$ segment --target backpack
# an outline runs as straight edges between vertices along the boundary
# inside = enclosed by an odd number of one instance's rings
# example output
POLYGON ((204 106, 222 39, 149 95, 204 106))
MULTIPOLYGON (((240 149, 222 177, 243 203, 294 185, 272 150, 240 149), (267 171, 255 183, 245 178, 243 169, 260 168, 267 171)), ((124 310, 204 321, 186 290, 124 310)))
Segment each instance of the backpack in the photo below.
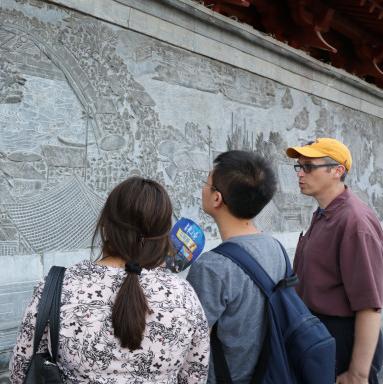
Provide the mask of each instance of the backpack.
MULTIPOLYGON (((286 263, 286 271, 285 278, 275 284, 259 263, 245 250, 237 244, 230 242, 226 242, 211 250, 228 258, 244 270, 259 288, 266 298, 265 305, 268 317, 267 332, 251 383, 266 384, 333 384, 335 380, 335 341, 326 328, 317 317, 313 316, 292 287, 298 283, 298 278, 292 271, 288 256, 283 246, 278 242, 282 249, 286 263)), ((232 383, 229 370, 226 363, 222 347, 216 332, 217 324, 215 324, 212 331, 211 344, 215 371, 218 382, 232 383)))

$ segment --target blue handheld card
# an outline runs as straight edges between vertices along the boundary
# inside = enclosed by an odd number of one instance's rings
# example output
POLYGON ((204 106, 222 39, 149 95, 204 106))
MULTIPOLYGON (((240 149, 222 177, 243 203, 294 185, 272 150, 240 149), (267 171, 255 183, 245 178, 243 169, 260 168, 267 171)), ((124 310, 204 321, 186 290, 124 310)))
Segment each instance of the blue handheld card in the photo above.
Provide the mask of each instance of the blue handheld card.
POLYGON ((166 261, 168 267, 174 272, 180 272, 189 267, 192 262, 196 260, 199 255, 201 254, 205 244, 205 237, 202 230, 195 222, 190 219, 185 218, 181 218, 174 225, 170 233, 170 239, 176 251, 176 255, 173 257, 168 257, 166 261))

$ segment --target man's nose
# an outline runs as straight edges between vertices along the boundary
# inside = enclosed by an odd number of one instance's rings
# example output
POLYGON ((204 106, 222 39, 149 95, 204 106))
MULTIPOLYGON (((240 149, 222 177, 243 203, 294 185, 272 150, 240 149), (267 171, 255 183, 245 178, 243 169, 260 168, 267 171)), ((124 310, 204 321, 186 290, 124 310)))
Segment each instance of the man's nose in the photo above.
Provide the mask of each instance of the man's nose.
POLYGON ((299 178, 303 176, 304 176, 305 172, 304 173, 303 169, 300 169, 297 173, 297 175, 299 178))

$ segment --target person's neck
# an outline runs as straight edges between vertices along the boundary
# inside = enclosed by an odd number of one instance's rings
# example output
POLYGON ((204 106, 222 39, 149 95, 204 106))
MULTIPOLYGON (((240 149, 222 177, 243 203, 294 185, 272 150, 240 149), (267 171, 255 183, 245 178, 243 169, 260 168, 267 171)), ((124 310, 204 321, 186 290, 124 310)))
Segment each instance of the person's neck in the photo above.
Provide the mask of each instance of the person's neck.
POLYGON ((318 201, 318 203, 320 208, 324 209, 336 198, 345 191, 346 186, 342 183, 340 183, 331 188, 328 189, 321 194, 313 197, 318 201))
POLYGON ((222 240, 224 241, 232 237, 239 236, 255 234, 261 232, 257 230, 257 229, 251 219, 240 219, 233 216, 229 214, 222 214, 218 217, 214 218, 218 227, 220 234, 222 240))
POLYGON ((113 256, 103 255, 102 259, 98 260, 96 263, 100 265, 109 266, 107 267, 123 268, 125 265, 126 261, 122 258, 118 256, 113 256))

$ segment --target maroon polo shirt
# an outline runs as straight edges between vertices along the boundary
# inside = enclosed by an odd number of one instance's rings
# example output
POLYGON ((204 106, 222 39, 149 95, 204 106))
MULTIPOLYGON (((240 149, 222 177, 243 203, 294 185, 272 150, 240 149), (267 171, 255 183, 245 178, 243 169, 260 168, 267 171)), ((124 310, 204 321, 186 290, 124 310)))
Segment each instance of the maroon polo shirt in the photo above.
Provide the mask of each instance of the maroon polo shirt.
POLYGON ((315 212, 310 226, 305 235, 300 237, 297 247, 294 263, 294 269, 300 280, 297 291, 308 307, 313 311, 321 314, 335 316, 353 316, 356 311, 371 308, 381 309, 382 305, 383 293, 383 234, 381 226, 373 211, 350 191, 346 188, 344 192, 333 200, 325 210, 319 210, 315 212))

